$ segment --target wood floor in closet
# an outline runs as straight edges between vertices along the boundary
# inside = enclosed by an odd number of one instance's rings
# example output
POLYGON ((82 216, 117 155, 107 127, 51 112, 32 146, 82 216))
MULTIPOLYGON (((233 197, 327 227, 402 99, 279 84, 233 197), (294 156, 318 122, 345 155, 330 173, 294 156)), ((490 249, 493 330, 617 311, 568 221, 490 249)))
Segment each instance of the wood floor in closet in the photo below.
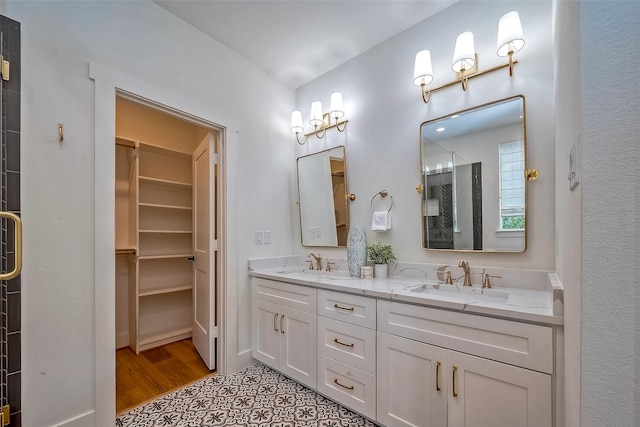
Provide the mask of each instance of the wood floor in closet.
POLYGON ((191 339, 187 339, 144 351, 137 355, 128 347, 116 351, 116 407, 117 413, 134 407, 180 387, 201 379, 216 371, 209 371, 193 346, 191 339))

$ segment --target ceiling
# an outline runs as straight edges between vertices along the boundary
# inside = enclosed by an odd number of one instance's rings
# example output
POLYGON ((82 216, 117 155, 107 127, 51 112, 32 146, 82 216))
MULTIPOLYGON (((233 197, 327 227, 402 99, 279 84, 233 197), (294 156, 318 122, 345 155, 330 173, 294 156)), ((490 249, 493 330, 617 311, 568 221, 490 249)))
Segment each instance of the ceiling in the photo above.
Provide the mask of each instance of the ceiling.
POLYGON ((297 88, 453 4, 458 0, 289 0, 282 1, 256 0, 152 0, 159 6, 261 67, 269 74, 293 89, 297 88))

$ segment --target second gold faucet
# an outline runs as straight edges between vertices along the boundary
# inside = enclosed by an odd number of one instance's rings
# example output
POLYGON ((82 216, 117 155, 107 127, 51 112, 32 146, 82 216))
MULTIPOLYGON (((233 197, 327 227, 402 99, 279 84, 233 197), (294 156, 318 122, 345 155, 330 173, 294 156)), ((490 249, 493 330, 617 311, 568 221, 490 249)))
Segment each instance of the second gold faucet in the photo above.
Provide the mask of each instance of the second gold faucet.
POLYGON ((463 260, 461 260, 457 266, 462 268, 464 272, 464 280, 463 285, 466 286, 472 286, 471 280, 469 263, 463 260))
MULTIPOLYGON (((313 258, 315 261, 316 265, 315 269, 320 270, 322 270, 322 259, 320 255, 321 254, 316 255, 312 253, 311 253, 307 256, 309 257, 313 257, 313 258)), ((312 261, 310 264, 310 270, 313 270, 314 268, 312 261)))

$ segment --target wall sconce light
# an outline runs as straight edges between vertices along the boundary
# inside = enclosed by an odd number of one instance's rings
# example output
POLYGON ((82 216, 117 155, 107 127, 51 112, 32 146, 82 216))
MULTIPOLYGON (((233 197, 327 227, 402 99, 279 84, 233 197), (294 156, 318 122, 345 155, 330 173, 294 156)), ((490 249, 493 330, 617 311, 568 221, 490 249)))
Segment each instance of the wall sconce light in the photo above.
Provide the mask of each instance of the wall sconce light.
POLYGON ((309 123, 314 127, 313 131, 304 134, 304 139, 301 141, 298 135, 304 131, 302 117, 301 111, 292 111, 290 131, 296 135, 296 142, 301 145, 305 144, 310 135, 315 134, 318 139, 324 138, 327 129, 335 128, 340 132, 345 131, 347 120, 339 121, 345 115, 343 105, 342 94, 339 92, 334 92, 331 96, 330 110, 327 114, 322 112, 322 105, 320 101, 312 101, 309 123), (332 125, 332 119, 336 121, 332 125))
POLYGON ((478 56, 475 52, 473 33, 466 31, 457 36, 452 65, 452 69, 456 72, 457 79, 443 85, 427 90, 426 86, 434 79, 430 51, 426 50, 421 51, 416 54, 413 81, 415 85, 421 87, 423 102, 428 103, 432 92, 460 83, 465 92, 468 87, 468 79, 475 77, 507 67, 509 68, 509 77, 513 76, 513 67, 518 61, 513 61, 513 54, 520 50, 524 46, 525 42, 518 12, 512 11, 501 17, 498 24, 497 55, 501 57, 508 57, 508 63, 496 66, 481 72, 478 71, 478 56))

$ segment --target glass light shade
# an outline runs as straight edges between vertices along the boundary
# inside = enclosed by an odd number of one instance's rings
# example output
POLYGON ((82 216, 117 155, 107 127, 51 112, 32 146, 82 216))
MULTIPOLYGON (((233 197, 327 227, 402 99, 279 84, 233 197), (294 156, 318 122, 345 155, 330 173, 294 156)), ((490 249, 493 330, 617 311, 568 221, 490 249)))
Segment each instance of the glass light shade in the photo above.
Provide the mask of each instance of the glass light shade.
POLYGON ((525 42, 519 15, 517 11, 511 11, 500 18, 498 26, 497 55, 503 57, 507 56, 510 49, 516 52, 520 50, 524 46, 525 42))
POLYGON ((433 74, 431 56, 429 50, 422 50, 416 54, 415 60, 414 73, 414 77, 413 81, 414 85, 419 86, 423 84, 429 84, 433 79, 433 74))
POLYGON ((454 52, 452 67, 453 71, 458 72, 462 70, 467 70, 473 67, 475 63, 475 57, 474 38, 473 33, 468 31, 462 33, 457 37, 454 52))
POLYGON ((344 116, 343 101, 341 92, 335 92, 331 94, 330 112, 330 116, 336 120, 344 116))
POLYGON ((310 119, 309 123, 313 126, 315 127, 317 126, 321 126, 323 123, 322 105, 320 101, 313 101, 311 107, 310 119))
POLYGON ((300 111, 293 111, 291 117, 291 125, 290 129, 292 133, 300 133, 304 130, 302 122, 302 115, 300 111))

